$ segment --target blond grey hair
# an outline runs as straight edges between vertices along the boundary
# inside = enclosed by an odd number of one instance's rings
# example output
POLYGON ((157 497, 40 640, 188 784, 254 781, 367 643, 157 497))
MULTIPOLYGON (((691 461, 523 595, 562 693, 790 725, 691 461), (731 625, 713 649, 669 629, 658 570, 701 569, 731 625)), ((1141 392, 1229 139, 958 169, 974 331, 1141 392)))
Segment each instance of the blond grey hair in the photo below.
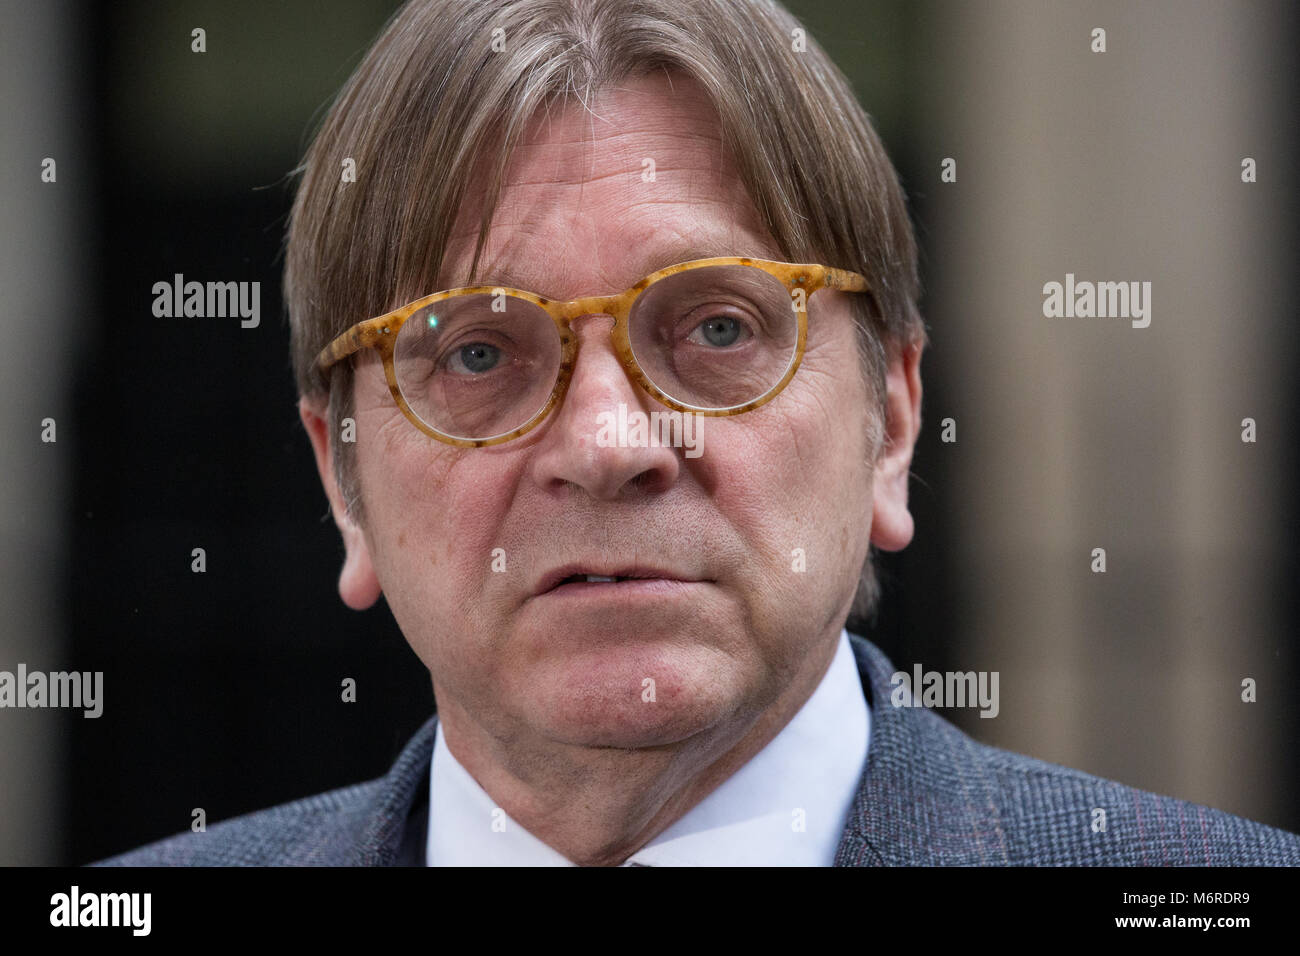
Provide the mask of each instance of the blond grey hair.
MULTIPOLYGON (((541 109, 569 102, 585 103, 622 80, 661 70, 690 77, 703 87, 715 107, 725 143, 763 222, 788 261, 817 262, 862 272, 872 283, 872 296, 854 296, 860 360, 874 402, 869 443, 874 462, 884 443, 885 371, 891 352, 926 338, 919 310, 917 251, 903 191, 883 146, 841 71, 810 35, 796 51, 797 20, 778 3, 762 0, 411 0, 394 15, 339 94, 305 155, 287 237, 284 282, 296 382, 301 395, 326 404, 337 484, 353 521, 364 523, 364 498, 356 476, 355 445, 334 440, 354 408, 352 363, 336 365, 327 381, 313 372, 313 359, 326 344, 349 326, 435 290, 450 230, 470 188, 484 198, 470 281, 476 272, 511 155, 524 128, 541 109), (355 162, 358 182, 343 182, 339 173, 346 159, 355 162)), ((879 590, 870 552, 861 574, 853 612, 862 616, 874 608, 879 590)))

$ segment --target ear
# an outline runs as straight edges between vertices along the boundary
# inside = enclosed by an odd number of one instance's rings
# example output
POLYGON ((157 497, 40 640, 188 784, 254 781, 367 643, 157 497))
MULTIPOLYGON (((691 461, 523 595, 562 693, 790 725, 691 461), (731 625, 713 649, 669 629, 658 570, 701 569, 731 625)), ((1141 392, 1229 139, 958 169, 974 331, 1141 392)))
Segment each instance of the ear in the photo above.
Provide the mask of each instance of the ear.
POLYGON ((321 404, 303 396, 299 403, 300 417, 311 441, 319 474, 328 498, 334 519, 342 535, 346 554, 338 585, 341 599, 349 607, 355 610, 365 610, 376 602, 382 590, 375 572, 363 530, 347 512, 335 478, 333 455, 335 450, 329 426, 327 409, 321 404))
POLYGON ((908 482, 913 451, 921 425, 920 411, 922 391, 919 368, 923 342, 901 347, 890 359, 886 376, 887 395, 884 445, 877 459, 873 480, 873 510, 871 543, 882 551, 899 551, 910 543, 914 530, 913 520, 908 509, 908 482))

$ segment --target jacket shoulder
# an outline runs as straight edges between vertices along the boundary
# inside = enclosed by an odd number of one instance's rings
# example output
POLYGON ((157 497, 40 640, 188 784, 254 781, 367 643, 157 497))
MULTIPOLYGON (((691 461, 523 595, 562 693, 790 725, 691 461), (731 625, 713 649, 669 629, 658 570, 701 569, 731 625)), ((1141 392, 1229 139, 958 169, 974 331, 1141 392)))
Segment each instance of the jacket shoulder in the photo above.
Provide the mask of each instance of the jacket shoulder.
POLYGON ((423 865, 427 810, 427 782, 437 724, 436 713, 409 739, 385 776, 329 791, 217 823, 202 832, 182 833, 90 865, 94 866, 324 866, 423 865))
POLYGON ((1300 865, 1300 836, 1217 809, 1154 793, 1074 769, 981 743, 937 715, 927 711, 912 711, 912 716, 930 725, 921 732, 934 740, 944 739, 944 748, 966 750, 972 774, 955 782, 963 800, 987 800, 987 848, 1006 865, 1244 866, 1300 865))
POLYGON ((347 865, 349 854, 361 840, 385 778, 379 778, 368 782, 344 787, 216 823, 202 832, 185 832, 92 864, 98 867, 201 866, 347 865))
POLYGON ((1076 866, 1080 865, 1197 866, 1300 865, 1300 836, 1214 808, 1154 793, 979 742, 933 710, 916 706, 895 706, 891 699, 893 665, 877 647, 858 635, 849 634, 873 717, 868 761, 837 858, 839 864, 1076 866))

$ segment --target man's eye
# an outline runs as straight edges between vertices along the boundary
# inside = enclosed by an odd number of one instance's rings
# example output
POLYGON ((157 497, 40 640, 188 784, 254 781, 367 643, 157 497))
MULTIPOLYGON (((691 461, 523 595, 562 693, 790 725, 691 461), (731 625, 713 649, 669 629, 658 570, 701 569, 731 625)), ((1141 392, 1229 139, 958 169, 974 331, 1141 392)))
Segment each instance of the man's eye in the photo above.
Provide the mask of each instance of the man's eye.
POLYGON ((456 349, 448 357, 448 366, 451 371, 458 374, 479 374, 489 371, 497 365, 501 358, 501 350, 495 346, 479 342, 469 344, 456 349))
POLYGON ((745 331, 744 323, 731 316, 715 316, 700 323, 687 337, 688 341, 721 348, 735 344, 742 336, 745 331))

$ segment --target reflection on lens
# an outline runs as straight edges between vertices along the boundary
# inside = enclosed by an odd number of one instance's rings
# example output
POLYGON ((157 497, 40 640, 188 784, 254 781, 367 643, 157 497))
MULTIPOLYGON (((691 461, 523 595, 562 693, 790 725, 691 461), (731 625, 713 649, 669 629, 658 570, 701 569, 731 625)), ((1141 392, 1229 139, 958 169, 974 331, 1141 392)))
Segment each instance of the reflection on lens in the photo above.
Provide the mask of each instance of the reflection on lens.
POLYGON ((443 299, 412 314, 400 328, 394 347, 394 368, 400 391, 412 411, 429 426, 454 438, 487 439, 512 431, 529 422, 545 405, 555 385, 561 360, 561 343, 550 315, 534 303, 505 294, 477 293, 443 299))
POLYGON ((794 358, 798 335, 798 319, 790 293, 783 282, 758 267, 739 265, 707 266, 670 275, 649 286, 635 302, 630 318, 630 337, 635 359, 657 388, 677 401, 698 407, 725 408, 744 404, 763 396, 781 380, 794 358))

